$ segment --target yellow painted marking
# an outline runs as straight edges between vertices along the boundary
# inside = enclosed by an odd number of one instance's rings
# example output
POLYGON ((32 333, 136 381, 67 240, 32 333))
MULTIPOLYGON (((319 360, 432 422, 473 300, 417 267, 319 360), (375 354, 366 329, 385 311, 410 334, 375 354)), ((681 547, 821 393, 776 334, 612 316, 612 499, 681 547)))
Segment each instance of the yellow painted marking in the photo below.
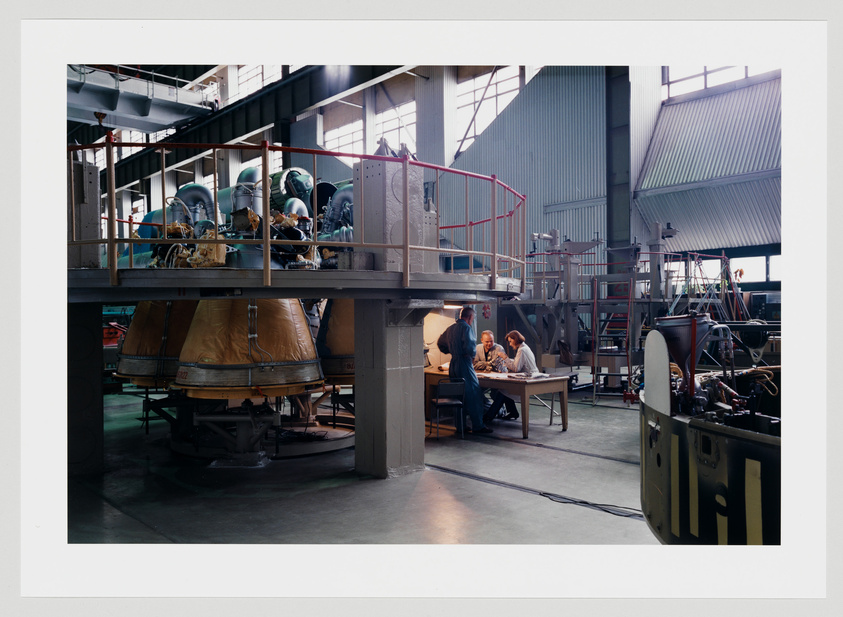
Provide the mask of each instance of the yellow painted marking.
MULTIPOLYGON (((718 539, 718 545, 724 545, 728 544, 728 517, 718 513, 716 516, 716 520, 718 539)), ((715 500, 722 506, 728 507, 726 499, 721 495, 715 495, 715 500)))
POLYGON ((690 512, 689 531, 694 537, 699 537, 699 504, 698 471, 696 463, 696 453, 694 449, 689 448, 688 454, 689 462, 689 506, 690 512))
POLYGON ((745 498, 747 541, 747 545, 760 545, 763 543, 762 536, 762 514, 761 495, 762 491, 761 484, 761 466, 759 461, 750 459, 746 459, 745 474, 745 498))
POLYGON ((672 433, 671 438, 670 468, 671 484, 671 492, 670 496, 671 506, 671 531, 674 536, 680 537, 680 519, 679 512, 680 508, 679 467, 679 442, 678 435, 672 433))

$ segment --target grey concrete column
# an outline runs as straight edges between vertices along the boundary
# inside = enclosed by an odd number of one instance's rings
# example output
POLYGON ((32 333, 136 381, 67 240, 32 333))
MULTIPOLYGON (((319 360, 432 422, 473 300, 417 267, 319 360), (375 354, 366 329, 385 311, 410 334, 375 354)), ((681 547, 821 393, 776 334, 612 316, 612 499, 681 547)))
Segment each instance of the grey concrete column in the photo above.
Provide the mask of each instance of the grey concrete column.
MULTIPOLYGON (((456 89, 457 83, 455 66, 424 66, 417 68, 417 72, 425 77, 416 78, 415 87, 417 122, 417 155, 420 160, 449 167, 453 163, 457 145, 456 124, 456 89)), ((430 182, 436 180, 436 171, 425 169, 425 181, 430 182)))
MULTIPOLYGON (((127 220, 132 213, 132 192, 127 190, 116 191, 116 215, 119 220, 127 220)), ((129 233, 127 223, 117 223, 117 235, 120 237, 128 237, 129 233)), ((126 249, 125 243, 118 246, 119 255, 126 249)))
POLYGON ((242 162, 241 152, 238 150, 226 150, 217 150, 217 159, 218 187, 221 189, 234 186, 241 170, 242 162))
POLYGON ((420 308, 387 300, 368 300, 356 299, 355 304, 355 462, 356 472, 381 478, 396 477, 423 469, 425 428, 424 419, 424 356, 423 319, 430 308, 420 308))
POLYGON ((72 475, 102 472, 104 464, 104 410, 102 386, 103 354, 102 341, 102 306, 97 303, 72 304, 68 305, 67 327, 68 337, 67 437, 68 473, 72 475))
MULTIPOLYGON (((324 148, 323 115, 313 112, 308 116, 300 119, 290 125, 290 137, 292 146, 319 150, 324 148)), ((317 165, 314 181, 337 182, 348 179, 352 176, 352 159, 318 156, 317 165)), ((303 168, 313 174, 313 154, 290 153, 291 166, 303 168)))
POLYGON ((363 132, 364 152, 368 154, 374 153, 378 147, 375 130, 376 116, 376 92, 374 87, 369 87, 364 90, 363 97, 364 102, 362 111, 363 121, 363 132))

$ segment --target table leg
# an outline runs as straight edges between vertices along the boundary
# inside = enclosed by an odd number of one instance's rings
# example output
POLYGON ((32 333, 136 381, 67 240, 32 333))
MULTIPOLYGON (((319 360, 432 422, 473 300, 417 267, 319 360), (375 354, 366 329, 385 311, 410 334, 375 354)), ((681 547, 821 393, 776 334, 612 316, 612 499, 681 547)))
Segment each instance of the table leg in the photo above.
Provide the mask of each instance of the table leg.
POLYGON ((521 408, 522 428, 522 435, 524 439, 528 439, 529 423, 529 417, 530 401, 526 391, 526 384, 522 389, 520 394, 521 398, 520 404, 521 408))
POLYGON ((567 384, 564 384, 563 388, 560 392, 560 400, 561 412, 563 431, 567 431, 568 425, 568 393, 567 384))

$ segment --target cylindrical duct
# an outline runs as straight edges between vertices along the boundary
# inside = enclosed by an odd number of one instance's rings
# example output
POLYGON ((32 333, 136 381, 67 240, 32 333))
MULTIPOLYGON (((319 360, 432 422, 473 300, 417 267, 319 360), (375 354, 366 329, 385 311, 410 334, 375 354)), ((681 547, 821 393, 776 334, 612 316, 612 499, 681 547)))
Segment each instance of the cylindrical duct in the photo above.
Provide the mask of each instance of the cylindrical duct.
POLYGON ((338 298, 328 300, 323 313, 317 338, 317 349, 321 361, 323 373, 329 381, 332 376, 341 376, 354 375, 355 370, 354 355, 354 299, 338 298))
POLYGON ((197 398, 242 398, 299 394, 324 380, 307 320, 300 302, 296 299, 213 299, 199 302, 179 359, 179 368, 175 384, 190 396, 197 398))
POLYGON ((201 220, 206 220, 213 219, 214 209, 213 197, 211 191, 203 185, 192 183, 180 187, 176 193, 175 197, 179 199, 186 205, 192 216, 194 223, 201 220))
POLYGON ((130 379, 136 385, 152 387, 163 387, 174 381, 177 372, 179 356, 194 314, 198 301, 192 300, 178 301, 142 301, 138 303, 118 357, 116 376, 130 379))

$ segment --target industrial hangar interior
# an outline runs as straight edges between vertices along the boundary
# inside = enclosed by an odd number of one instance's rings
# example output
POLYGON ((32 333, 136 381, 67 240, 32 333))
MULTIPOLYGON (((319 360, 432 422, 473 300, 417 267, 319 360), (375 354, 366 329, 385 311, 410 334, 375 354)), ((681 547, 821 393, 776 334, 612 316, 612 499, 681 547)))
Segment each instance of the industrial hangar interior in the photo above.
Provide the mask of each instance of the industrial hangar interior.
POLYGON ((523 66, 67 65, 68 303, 68 544, 780 544, 781 414, 781 71, 776 66, 523 66), (478 359, 489 332, 508 359, 479 364, 437 344, 466 308, 461 340, 474 341, 478 359), (456 391, 441 390, 456 375, 456 391))

